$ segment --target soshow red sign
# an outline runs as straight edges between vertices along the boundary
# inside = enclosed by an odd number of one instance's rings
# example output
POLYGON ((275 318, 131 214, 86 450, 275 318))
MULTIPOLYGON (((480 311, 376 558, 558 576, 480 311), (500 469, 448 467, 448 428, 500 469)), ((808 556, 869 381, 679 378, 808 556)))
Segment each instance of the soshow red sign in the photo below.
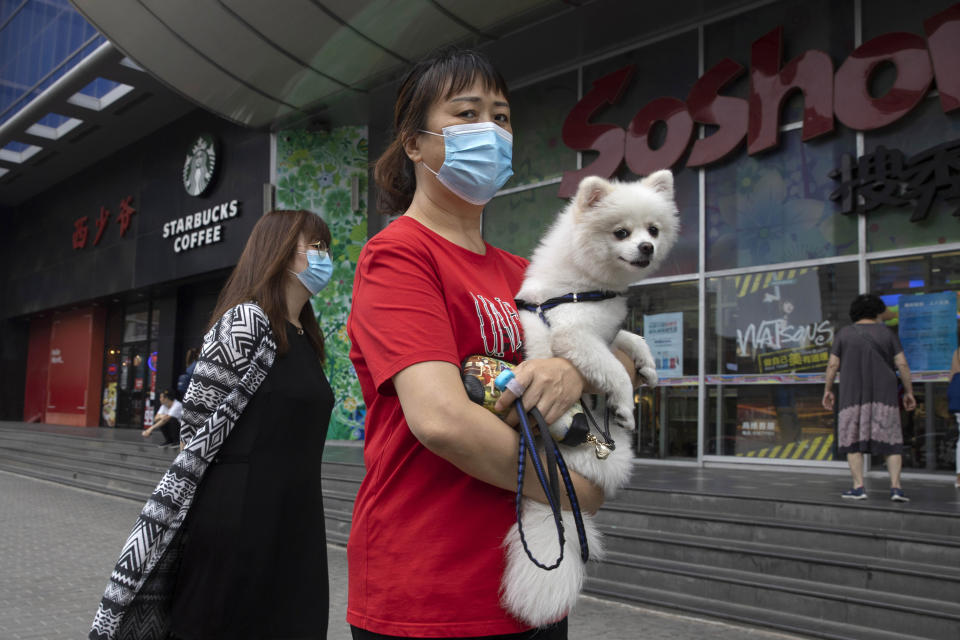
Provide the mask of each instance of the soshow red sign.
POLYGON ((596 151, 600 155, 584 169, 565 172, 557 195, 572 198, 581 179, 591 175, 611 177, 625 161, 632 174, 645 175, 662 168, 671 168, 690 149, 686 167, 698 167, 714 163, 735 150, 746 137, 748 154, 754 154, 778 145, 781 107, 790 93, 799 90, 804 94, 803 142, 834 131, 835 119, 853 130, 866 131, 889 125, 910 112, 926 95, 935 79, 943 112, 960 109, 960 2, 924 21, 925 37, 907 32, 887 33, 874 38, 856 48, 837 69, 827 52, 809 50, 783 65, 782 61, 783 27, 777 27, 751 44, 749 99, 721 95, 723 89, 747 70, 728 57, 710 68, 696 82, 685 100, 661 96, 642 106, 625 129, 616 124, 590 122, 594 114, 608 104, 616 104, 634 77, 634 65, 623 67, 594 81, 591 89, 570 111, 561 130, 564 144, 574 151, 596 151), (880 97, 870 95, 870 77, 882 62, 896 67, 896 79, 892 87, 880 97), (650 131, 660 121, 667 129, 662 143, 656 149, 651 146, 650 131), (697 123, 714 127, 709 135, 692 141, 697 123))

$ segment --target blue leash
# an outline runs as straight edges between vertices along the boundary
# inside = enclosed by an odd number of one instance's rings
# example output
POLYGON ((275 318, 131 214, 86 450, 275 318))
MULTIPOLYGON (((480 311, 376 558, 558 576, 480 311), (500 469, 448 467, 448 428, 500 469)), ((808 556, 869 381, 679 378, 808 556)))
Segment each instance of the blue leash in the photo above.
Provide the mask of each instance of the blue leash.
POLYGON ((566 490, 570 500, 578 535, 582 561, 586 563, 590 555, 581 513, 573 484, 569 472, 556 443, 549 435, 548 426, 541 413, 534 407, 530 412, 538 423, 545 444, 545 449, 551 473, 550 481, 537 452, 535 440, 527 419, 527 413, 523 406, 521 399, 517 397, 516 406, 521 425, 520 434, 518 464, 518 483, 515 502, 518 529, 524 550, 530 560, 538 567, 545 570, 557 569, 564 557, 565 539, 558 489, 554 470, 559 469, 566 490), (534 469, 552 512, 557 529, 560 548, 559 556, 553 565, 547 566, 538 561, 533 555, 528 546, 523 529, 521 513, 522 490, 525 472, 526 453, 529 453, 534 469))

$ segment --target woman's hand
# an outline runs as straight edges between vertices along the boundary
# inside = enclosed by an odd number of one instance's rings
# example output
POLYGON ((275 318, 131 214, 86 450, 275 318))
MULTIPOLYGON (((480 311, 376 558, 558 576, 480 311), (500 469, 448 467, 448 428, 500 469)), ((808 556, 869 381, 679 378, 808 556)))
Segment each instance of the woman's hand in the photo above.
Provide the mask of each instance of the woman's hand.
POLYGON ((905 410, 909 412, 916 410, 917 404, 914 394, 912 392, 904 393, 903 400, 903 405, 905 410))
POLYGON ((824 393, 822 401, 822 405, 825 409, 829 411, 833 411, 835 403, 835 396, 832 391, 826 390, 824 393))
MULTIPOLYGON (((584 391, 585 382, 578 370, 567 360, 562 358, 548 358, 524 361, 514 369, 516 380, 524 387, 523 396, 523 404, 528 411, 536 407, 544 417, 547 424, 551 424, 559 420, 568 409, 579 400, 584 391)), ((508 389, 502 393, 495 406, 495 410, 502 414, 510 410, 505 419, 510 425, 516 425, 518 421, 515 408, 516 395, 508 389)))
MULTIPOLYGON (((452 463, 468 475, 511 492, 515 491, 517 480, 518 434, 490 411, 470 401, 465 393, 459 367, 449 362, 427 361, 408 366, 393 377, 393 383, 411 433, 430 451, 452 463)), ((530 360, 517 368, 529 385, 523 397, 537 397, 537 406, 548 411, 559 411, 550 406, 566 408, 579 398, 582 382, 576 370, 564 359, 530 360)), ((604 497, 601 489, 579 474, 570 472, 582 511, 593 513, 602 505, 604 497)), ((524 495, 545 504, 547 500, 534 474, 530 472, 525 478, 524 495)), ((501 398, 505 409, 516 399, 511 393, 509 398, 501 398)), ((570 508, 565 492, 560 492, 564 508, 570 508)))

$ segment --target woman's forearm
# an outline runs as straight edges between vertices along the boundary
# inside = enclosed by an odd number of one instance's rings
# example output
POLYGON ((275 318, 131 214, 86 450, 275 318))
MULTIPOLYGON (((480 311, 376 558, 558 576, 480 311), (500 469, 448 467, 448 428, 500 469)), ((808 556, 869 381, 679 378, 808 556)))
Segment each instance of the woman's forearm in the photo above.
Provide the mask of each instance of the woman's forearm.
POLYGON ((831 391, 840 363, 833 355, 829 360, 825 375, 825 391, 831 391))
MULTIPOLYGON (((517 462, 519 447, 519 435, 504 422, 482 407, 470 404, 450 416, 451 423, 471 426, 441 438, 434 438, 423 444, 430 450, 450 462, 469 475, 483 481, 506 490, 515 491, 517 484, 517 462)), ((593 513, 603 504, 603 491, 581 476, 571 472, 571 476, 582 510, 593 513)), ((547 503, 546 496, 530 464, 528 464, 523 489, 524 495, 540 502, 547 503)), ((569 499, 564 492, 561 497, 564 508, 570 509, 569 499)))
POLYGON ((905 362, 897 366, 900 376, 901 382, 904 388, 905 393, 913 395, 912 379, 909 367, 905 362))
MULTIPOLYGON (((394 383, 408 426, 415 437, 430 451, 450 462, 469 475, 500 488, 512 491, 516 491, 519 436, 509 425, 488 410, 469 401, 463 389, 457 368, 447 363, 432 362, 415 365, 394 376, 394 383)), ((581 506, 585 511, 595 512, 603 502, 602 490, 581 476, 570 473, 581 506)), ((546 497, 532 471, 526 475, 523 491, 524 495, 545 503, 546 497)), ((569 508, 569 500, 563 499, 564 505, 569 508)))

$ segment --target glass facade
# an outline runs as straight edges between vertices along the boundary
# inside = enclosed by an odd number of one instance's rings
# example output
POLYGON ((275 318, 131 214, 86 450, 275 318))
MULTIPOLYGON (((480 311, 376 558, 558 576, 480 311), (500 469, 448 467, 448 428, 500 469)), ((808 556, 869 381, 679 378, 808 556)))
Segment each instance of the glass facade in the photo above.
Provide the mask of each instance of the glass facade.
MULTIPOLYGON (((6 121, 107 40, 73 8, 68 0, 27 0, 23 2, 0 2, 0 124, 6 121)), ((101 94, 89 93, 94 97, 101 97, 117 84, 99 79, 81 92, 95 91, 101 94)))
POLYGON ((721 270, 849 255, 857 252, 857 221, 855 217, 839 215, 829 197, 835 186, 826 177, 834 167, 839 166, 841 153, 855 153, 856 141, 852 131, 839 132, 826 141, 802 142, 800 129, 782 133, 777 151, 760 156, 746 156, 706 170, 706 216, 707 224, 706 263, 709 270, 721 270))
POLYGON ((705 360, 708 403, 704 446, 706 454, 786 459, 833 460, 833 415, 820 406, 823 389, 823 376, 836 330, 847 323, 848 304, 858 293, 858 271, 856 263, 841 263, 835 265, 774 270, 707 279, 706 334, 705 360))
POLYGON ((677 458, 697 459, 698 414, 697 405, 699 380, 698 351, 699 336, 698 325, 698 287, 696 282, 681 281, 664 284, 634 287, 630 293, 630 313, 627 320, 627 329, 644 335, 658 364, 660 380, 657 388, 642 387, 638 394, 638 432, 636 452, 638 456, 660 459, 677 458))
MULTIPOLYGON (((627 328, 645 335, 658 360, 660 387, 637 392, 637 457, 672 460, 776 461, 788 464, 844 463, 836 458, 835 415, 821 407, 825 369, 835 332, 849 323, 848 306, 857 293, 872 291, 901 313, 889 324, 898 332, 914 374, 918 410, 903 416, 906 468, 934 471, 952 470, 956 438, 950 439, 951 416, 946 412, 947 359, 957 343, 957 292, 960 288, 960 224, 954 199, 934 196, 921 219, 911 219, 917 202, 903 202, 864 209, 863 191, 848 211, 839 199, 843 163, 886 149, 897 149, 907 159, 960 136, 960 113, 944 112, 934 84, 917 106, 890 125, 869 131, 854 131, 835 118, 833 131, 804 140, 806 95, 797 90, 786 93, 780 103, 776 146, 751 155, 743 141, 723 158, 698 168, 686 167, 689 147, 673 166, 682 228, 679 242, 661 271, 631 287, 627 328)), ((527 257, 565 202, 556 196, 563 173, 591 165, 598 152, 572 152, 559 138, 569 110, 603 78, 632 64, 635 75, 618 96, 590 114, 590 125, 612 123, 629 132, 638 111, 657 97, 685 100, 699 77, 726 58, 739 63, 744 71, 719 90, 721 96, 750 99, 753 42, 782 26, 780 70, 808 51, 826 52, 835 74, 857 45, 884 33, 905 31, 925 37, 922 21, 949 7, 951 3, 931 0, 909 5, 885 0, 868 3, 791 0, 766 4, 596 59, 514 90, 511 102, 517 145, 516 176, 485 210, 483 235, 493 244, 527 257)), ((897 68, 880 64, 867 80, 871 97, 882 97, 897 81, 897 68)), ((650 127, 650 148, 655 151, 668 134, 662 121, 650 127)), ((626 155, 613 177, 638 180, 626 155)), ((692 138, 711 136, 717 127, 698 126, 692 138)))
POLYGON ((960 251, 945 252, 872 260, 869 264, 870 281, 874 290, 884 293, 884 299, 894 315, 886 323, 898 333, 913 374, 917 411, 904 416, 904 453, 906 465, 926 470, 950 470, 954 468, 957 437, 955 418, 947 411, 946 375, 952 355, 958 348, 957 321, 960 316, 958 293, 960 289, 960 251))

